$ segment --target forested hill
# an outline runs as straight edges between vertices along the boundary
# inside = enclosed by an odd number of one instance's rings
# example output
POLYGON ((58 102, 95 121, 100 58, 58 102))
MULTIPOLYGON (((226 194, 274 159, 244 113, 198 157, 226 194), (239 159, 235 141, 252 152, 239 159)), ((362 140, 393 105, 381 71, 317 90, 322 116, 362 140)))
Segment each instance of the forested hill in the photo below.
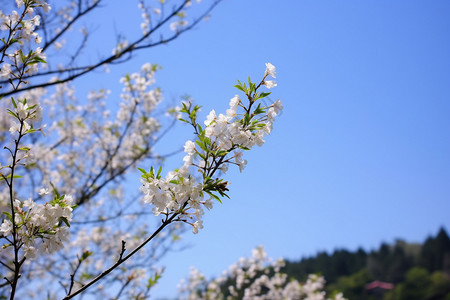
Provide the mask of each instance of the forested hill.
POLYGON ((326 278, 328 289, 342 291, 347 299, 379 299, 388 300, 441 299, 450 300, 450 239, 445 229, 441 228, 435 237, 429 236, 423 244, 409 243, 399 239, 392 245, 384 243, 376 250, 367 252, 361 248, 354 252, 345 250, 336 250, 332 253, 320 252, 316 256, 302 259, 298 261, 287 261, 284 270, 289 276, 302 281, 311 273, 321 273, 326 278))

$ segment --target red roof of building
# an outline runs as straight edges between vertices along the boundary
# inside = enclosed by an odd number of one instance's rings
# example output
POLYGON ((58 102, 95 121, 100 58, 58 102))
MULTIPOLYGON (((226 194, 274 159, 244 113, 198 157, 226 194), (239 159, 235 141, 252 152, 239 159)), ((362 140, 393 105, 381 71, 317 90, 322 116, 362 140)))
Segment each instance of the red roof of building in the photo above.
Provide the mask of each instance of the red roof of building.
POLYGON ((390 290, 394 288, 394 285, 391 283, 389 283, 378 281, 377 280, 370 283, 366 284, 365 288, 367 289, 365 290, 370 290, 378 288, 388 290, 390 290))

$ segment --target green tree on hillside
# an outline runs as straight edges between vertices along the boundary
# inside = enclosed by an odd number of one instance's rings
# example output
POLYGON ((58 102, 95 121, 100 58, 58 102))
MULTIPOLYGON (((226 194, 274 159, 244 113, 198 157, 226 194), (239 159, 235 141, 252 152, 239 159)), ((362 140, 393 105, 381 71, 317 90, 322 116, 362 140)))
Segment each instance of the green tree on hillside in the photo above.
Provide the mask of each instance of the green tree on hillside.
POLYGON ((425 267, 428 271, 432 272, 436 270, 444 270, 450 273, 450 239, 446 231, 442 227, 438 234, 435 238, 429 237, 425 242, 422 248, 420 256, 420 266, 425 267))

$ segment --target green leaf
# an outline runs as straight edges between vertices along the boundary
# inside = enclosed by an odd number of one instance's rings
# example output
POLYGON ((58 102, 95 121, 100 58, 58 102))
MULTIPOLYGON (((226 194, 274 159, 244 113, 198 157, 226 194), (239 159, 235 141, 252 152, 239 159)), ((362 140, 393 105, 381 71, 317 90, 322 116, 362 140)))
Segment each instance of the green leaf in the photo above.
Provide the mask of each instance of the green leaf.
POLYGON ((11 222, 12 220, 12 216, 9 212, 5 211, 3 211, 3 215, 4 213, 11 222))
POLYGON ((56 199, 60 198, 60 195, 57 189, 53 183, 51 181, 50 184, 53 190, 54 195, 55 193, 55 197, 56 199))
POLYGON ((162 177, 160 175, 162 171, 162 167, 161 165, 156 176, 157 179, 160 179, 162 177))
POLYGON ((88 280, 92 278, 94 276, 86 272, 83 272, 80 277, 80 280, 88 280))
POLYGON ((246 150, 250 150, 250 149, 244 146, 238 146, 239 149, 246 150))
POLYGON ((208 152, 208 150, 205 144, 205 143, 202 142, 198 140, 196 140, 196 144, 200 146, 200 148, 206 152, 208 152))
POLYGON ((8 114, 9 114, 13 116, 18 119, 19 119, 18 115, 14 112, 8 109, 7 108, 8 114))
POLYGON ((35 58, 34 56, 33 62, 48 63, 43 59, 41 58, 36 56, 35 58))
POLYGON ((154 170, 153 166, 151 166, 149 174, 151 178, 152 178, 156 177, 154 175, 154 170))
POLYGON ((248 78, 249 88, 249 92, 250 94, 254 92, 255 90, 255 84, 251 82, 251 80, 249 76, 248 78))
POLYGON ((243 85, 238 79, 239 86, 235 86, 246 94, 248 94, 248 92, 247 88, 245 84, 243 85))
MULTIPOLYGON (((15 175, 14 174, 13 179, 19 178, 23 178, 24 177, 19 175, 15 175)), ((10 174, 6 176, 4 176, 4 180, 5 179, 11 178, 11 174, 10 174)))
POLYGON ((223 204, 219 197, 211 192, 207 191, 206 192, 220 203, 223 204))
POLYGON ((17 108, 17 105, 13 97, 11 97, 11 100, 13 104, 14 108, 18 109, 17 108))
POLYGON ((245 114, 244 119, 244 124, 247 125, 250 123, 250 116, 247 114, 245 114))
POLYGON ((219 194, 223 197, 225 196, 226 197, 229 199, 231 198, 225 193, 219 190, 218 189, 219 194))
POLYGON ((197 123, 197 128, 199 132, 199 134, 203 136, 204 131, 199 123, 198 125, 197 123))
POLYGON ((263 113, 264 113, 264 111, 261 107, 261 103, 260 102, 255 110, 254 109, 253 115, 257 115, 263 113))
POLYGON ((70 223, 68 221, 66 217, 60 217, 59 219, 60 223, 61 221, 65 223, 67 227, 70 227, 70 223))
POLYGON ((154 274, 154 276, 149 278, 147 283, 146 285, 147 289, 149 289, 155 285, 162 276, 162 274, 164 270, 160 271, 162 272, 158 272, 154 274))
POLYGON ((216 156, 224 156, 228 154, 229 152, 225 150, 218 150, 220 151, 216 152, 216 156))
POLYGON ((86 250, 86 251, 83 252, 81 258, 80 257, 80 262, 84 261, 86 259, 94 253, 91 251, 86 250))
POLYGON ((19 50, 18 52, 20 59, 22 63, 25 63, 25 60, 26 58, 23 54, 22 50, 19 50))
POLYGON ((32 133, 36 132, 36 130, 32 128, 30 129, 26 131, 25 130, 25 134, 32 133))
POLYGON ((270 92, 263 92, 260 94, 260 98, 264 98, 270 95, 272 93, 270 92))
POLYGON ((245 90, 239 85, 234 85, 234 87, 240 90, 245 93, 245 90))

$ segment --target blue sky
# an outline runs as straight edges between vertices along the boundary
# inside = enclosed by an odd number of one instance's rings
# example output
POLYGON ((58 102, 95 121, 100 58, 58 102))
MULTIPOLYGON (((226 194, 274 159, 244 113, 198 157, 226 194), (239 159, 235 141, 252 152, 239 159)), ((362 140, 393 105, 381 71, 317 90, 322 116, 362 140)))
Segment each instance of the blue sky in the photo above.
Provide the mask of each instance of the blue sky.
MULTIPOLYGON (((163 89, 167 103, 178 101, 183 94, 190 94, 203 107, 204 116, 212 109, 225 112, 228 102, 238 91, 232 87, 238 79, 260 79, 265 69, 265 61, 276 65, 278 87, 272 90, 273 100, 281 99, 285 107, 265 145, 245 154, 249 163, 241 175, 237 170, 228 174, 231 199, 217 206, 204 217, 205 228, 197 235, 187 234, 183 241, 191 247, 181 252, 170 253, 164 261, 166 272, 154 294, 158 297, 173 296, 176 283, 188 274, 191 264, 209 276, 217 275, 240 257, 250 255, 252 247, 264 244, 269 256, 294 259, 313 254, 320 250, 374 248, 384 241, 393 242, 397 237, 413 242, 423 241, 427 235, 436 234, 441 225, 450 230, 450 35, 450 1, 309 1, 225 0, 214 10, 210 19, 170 44, 139 53, 132 63, 112 68, 112 75, 136 71, 146 61, 164 66, 156 75, 157 85, 163 89)), ((179 126, 159 149, 162 152, 181 146, 191 133, 187 127, 179 126)), ((181 156, 167 162, 167 169, 181 165, 181 156)), ((137 12, 137 8, 130 6, 129 11, 120 10, 125 19, 137 12)), ((132 19, 128 19, 130 32, 139 28, 132 19)))

